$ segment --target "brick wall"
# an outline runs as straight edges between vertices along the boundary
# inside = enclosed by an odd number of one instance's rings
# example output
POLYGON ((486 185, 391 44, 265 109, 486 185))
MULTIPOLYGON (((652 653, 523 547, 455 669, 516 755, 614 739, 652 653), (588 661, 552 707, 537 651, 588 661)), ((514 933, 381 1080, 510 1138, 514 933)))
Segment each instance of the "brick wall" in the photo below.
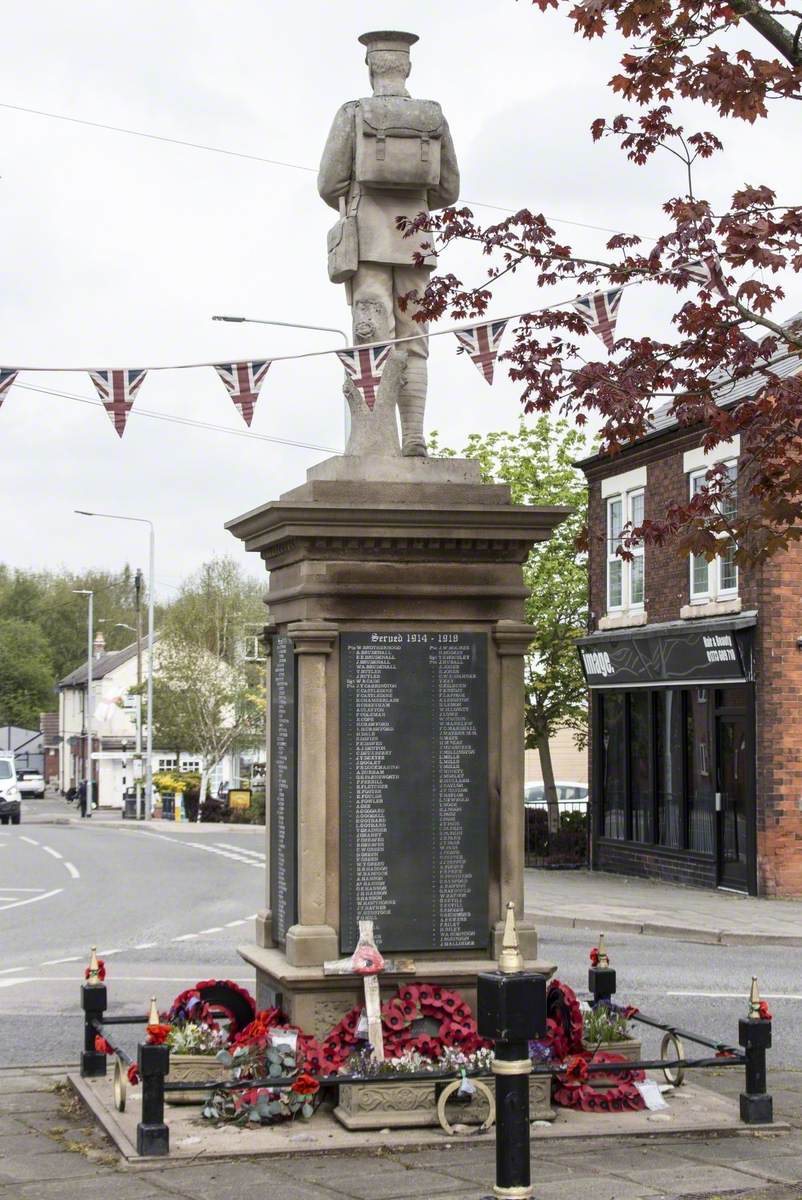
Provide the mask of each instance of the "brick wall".
POLYGON ((795 643, 802 635, 802 546, 798 543, 785 552, 776 555, 760 569, 757 639, 757 709, 758 881, 760 894, 802 896, 802 652, 795 643))

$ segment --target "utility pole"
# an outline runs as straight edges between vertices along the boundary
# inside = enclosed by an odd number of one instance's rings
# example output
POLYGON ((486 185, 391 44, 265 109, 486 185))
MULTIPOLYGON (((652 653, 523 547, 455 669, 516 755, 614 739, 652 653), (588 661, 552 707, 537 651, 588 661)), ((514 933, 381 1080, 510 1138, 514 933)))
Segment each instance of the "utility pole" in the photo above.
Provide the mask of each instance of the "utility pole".
POLYGON ((137 819, 143 819, 144 815, 142 796, 142 648, 142 594, 143 578, 141 569, 137 569, 134 583, 135 593, 136 626, 137 648, 137 689, 136 712, 136 758, 137 762, 136 785, 136 807, 137 819))
POLYGON ((85 754, 86 807, 87 814, 91 816, 93 783, 92 770, 92 715, 93 659, 93 591, 86 589, 73 589, 74 594, 86 596, 88 600, 87 627, 87 682, 85 712, 86 747, 85 754))

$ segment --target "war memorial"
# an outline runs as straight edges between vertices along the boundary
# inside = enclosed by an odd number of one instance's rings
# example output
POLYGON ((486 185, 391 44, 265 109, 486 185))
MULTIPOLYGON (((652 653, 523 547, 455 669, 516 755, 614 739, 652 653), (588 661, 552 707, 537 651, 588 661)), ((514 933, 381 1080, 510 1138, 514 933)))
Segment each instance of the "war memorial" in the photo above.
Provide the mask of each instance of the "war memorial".
POLYGON ((548 537, 566 510, 511 504, 508 486, 482 483, 476 461, 428 457, 424 429, 428 349, 425 329, 399 298, 423 289, 436 259, 425 237, 406 238, 395 221, 457 202, 460 176, 448 125, 438 102, 411 98, 406 88, 413 34, 382 32, 362 36, 373 95, 338 109, 323 153, 318 182, 321 196, 340 216, 329 237, 329 276, 342 282, 352 311, 354 346, 402 338, 391 349, 371 408, 351 381, 346 384, 352 425, 345 453, 314 465, 298 487, 229 522, 227 528, 264 561, 269 577, 269 756, 268 897, 255 942, 240 951, 256 969, 258 1006, 280 1003, 293 1021, 320 1036, 356 1002, 359 981, 326 973, 324 965, 354 950, 359 920, 373 920, 377 945, 395 966, 381 977, 389 988, 417 973, 475 996, 476 974, 498 958, 505 905, 513 901, 526 963, 551 971, 537 960, 537 931, 523 916, 523 661, 533 630, 524 621, 523 563, 535 543, 548 537), (425 265, 413 265, 415 251, 426 255, 425 265))

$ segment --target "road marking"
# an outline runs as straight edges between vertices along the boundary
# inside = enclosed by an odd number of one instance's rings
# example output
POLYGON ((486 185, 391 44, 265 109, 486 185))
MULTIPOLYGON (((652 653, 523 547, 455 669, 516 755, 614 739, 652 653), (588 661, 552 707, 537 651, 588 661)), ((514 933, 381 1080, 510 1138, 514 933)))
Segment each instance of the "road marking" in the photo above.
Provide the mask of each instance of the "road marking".
POLYGON ((133 949, 138 950, 142 950, 152 948, 158 944, 154 942, 148 942, 146 943, 141 943, 134 946, 133 949))
POLYGON ((11 968, 7 968, 0 971, 0 975, 4 975, 8 974, 17 973, 26 969, 27 968, 21 967, 15 967, 11 968))
POLYGON ((121 948, 114 948, 110 949, 101 950, 97 951, 98 957, 108 957, 117 954, 121 952, 121 948))
POLYGON ((32 845, 37 846, 40 844, 37 841, 31 838, 21 834, 20 840, 24 841, 32 845))
POLYGON ((249 915, 246 919, 247 920, 255 920, 259 914, 255 913, 254 913, 249 915))
MULTIPOLYGON (((115 982, 139 982, 150 983, 157 982, 180 983, 186 985, 187 976, 185 974, 181 976, 171 977, 143 976, 123 976, 115 975, 115 982)), ((75 984, 75 975, 63 976, 50 976, 28 977, 17 980, 0 980, 0 987, 18 983, 43 982, 49 983, 60 982, 75 984)), ((253 987, 253 978, 244 978, 234 978, 233 982, 253 987)))
POLYGON ((170 939, 174 942, 179 942, 188 940, 197 939, 199 935, 196 933, 190 933, 182 935, 170 939))
POLYGON ((71 877, 75 879, 80 878, 80 874, 78 870, 71 862, 65 861, 64 864, 69 873, 70 873, 71 877))
POLYGON ((47 846, 40 847, 47 853, 56 859, 61 860, 63 857, 59 852, 47 846))
POLYGON ((227 922, 225 928, 231 928, 243 925, 247 923, 245 919, 240 919, 227 922))
POLYGON ((79 956, 74 956, 70 957, 67 957, 44 961, 39 965, 43 966, 58 965, 66 963, 75 962, 79 961, 79 956))
POLYGON ((63 888, 58 888, 46 893, 25 899, 15 901, 12 903, 0 906, 0 911, 4 911, 8 909, 32 903, 37 901, 46 899, 56 895, 62 892, 63 888))
POLYGON ((206 934, 213 934, 211 933, 221 932, 223 927, 211 927, 200 931, 199 936, 206 934))
MULTIPOLYGON (((669 991, 664 994, 669 997, 705 998, 722 999, 749 999, 748 993, 744 992, 733 993, 715 992, 675 991, 669 991)), ((774 994, 761 992, 761 999, 770 1000, 793 1000, 798 1001, 802 1000, 802 994, 774 994)))
POLYGON ((242 854, 255 857, 264 860, 267 856, 263 853, 236 846, 232 844, 222 843, 216 843, 216 845, 228 850, 232 850, 242 854))

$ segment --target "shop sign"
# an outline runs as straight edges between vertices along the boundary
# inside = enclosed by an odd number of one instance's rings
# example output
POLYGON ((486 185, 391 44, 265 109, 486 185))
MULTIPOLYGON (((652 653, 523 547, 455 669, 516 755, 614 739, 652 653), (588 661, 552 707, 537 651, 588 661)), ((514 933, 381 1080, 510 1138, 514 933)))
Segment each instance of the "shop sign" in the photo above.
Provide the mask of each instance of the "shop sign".
POLYGON ((249 809, 251 805, 251 796, 252 794, 250 789, 229 789, 227 800, 230 808, 235 809, 249 809))
POLYGON ((697 630, 617 640, 595 640, 578 648, 587 684, 592 687, 650 685, 663 683, 741 681, 747 678, 739 642, 734 632, 702 631, 697 630))

